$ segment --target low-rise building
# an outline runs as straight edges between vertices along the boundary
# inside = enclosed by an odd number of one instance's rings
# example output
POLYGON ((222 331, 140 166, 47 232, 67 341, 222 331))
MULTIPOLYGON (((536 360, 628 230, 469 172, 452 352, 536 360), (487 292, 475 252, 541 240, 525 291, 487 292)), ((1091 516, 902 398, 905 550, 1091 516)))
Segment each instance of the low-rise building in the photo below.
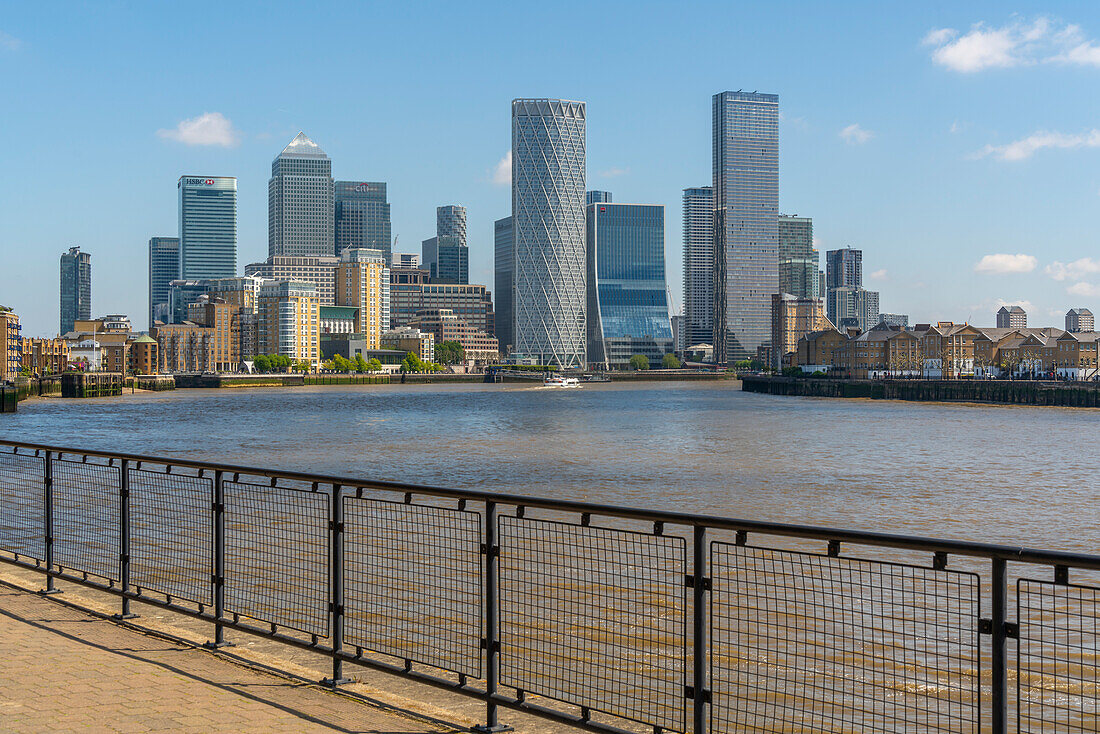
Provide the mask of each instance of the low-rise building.
POLYGON ((40 376, 51 374, 60 374, 68 369, 70 357, 69 342, 62 338, 23 338, 22 343, 22 364, 34 374, 40 376))
POLYGON ((129 370, 132 374, 143 375, 157 374, 159 370, 159 347, 156 340, 146 335, 141 335, 131 341, 130 352, 130 361, 129 370))
POLYGON ((152 331, 152 337, 157 342, 158 372, 168 373, 213 371, 214 349, 214 328, 186 321, 176 324, 157 324, 152 331))
POLYGON ((1100 363, 1098 363, 1098 343, 1100 343, 1100 334, 1094 331, 1084 332, 1067 332, 1056 340, 1055 372, 1058 377, 1071 380, 1094 380, 1100 378, 1100 363))
POLYGON ((824 329, 812 332, 802 337, 798 341, 794 366, 798 366, 806 373, 820 372, 827 373, 833 369, 834 359, 834 354, 847 340, 847 336, 834 327, 830 325, 824 329))
POLYGON ((381 344, 383 349, 397 350, 405 353, 412 352, 418 355, 421 360, 428 361, 434 361, 435 336, 433 332, 406 326, 391 330, 383 334, 381 338, 381 344))
POLYGON ((499 345, 497 339, 474 327, 461 319, 449 309, 421 309, 408 326, 433 333, 437 345, 450 341, 459 343, 463 348, 467 365, 478 366, 499 362, 499 345))

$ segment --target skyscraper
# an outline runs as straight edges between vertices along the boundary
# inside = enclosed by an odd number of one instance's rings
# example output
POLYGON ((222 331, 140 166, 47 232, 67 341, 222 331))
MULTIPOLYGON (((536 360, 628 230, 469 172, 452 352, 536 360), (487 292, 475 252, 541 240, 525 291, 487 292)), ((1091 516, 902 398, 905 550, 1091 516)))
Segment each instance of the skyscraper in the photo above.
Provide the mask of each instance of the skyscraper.
POLYGON ((178 183, 179 235, 179 279, 195 279, 233 277, 236 273, 237 180, 233 177, 201 176, 180 176, 178 183))
POLYGON ((685 324, 684 340, 687 347, 702 343, 711 343, 713 339, 714 292, 713 243, 714 200, 712 186, 683 189, 682 221, 683 231, 683 297, 685 324))
POLYGON ((855 327, 863 331, 867 331, 879 323, 879 293, 858 287, 842 286, 828 289, 827 310, 829 320, 834 326, 842 331, 846 328, 855 327))
POLYGON ((321 148, 301 131, 272 162, 272 178, 269 182, 269 256, 332 256, 334 252, 334 182, 331 175, 331 161, 321 148))
POLYGON ((149 241, 148 267, 149 327, 152 327, 158 316, 157 307, 161 305, 160 320, 166 320, 169 297, 169 285, 171 281, 179 279, 179 239, 174 237, 152 237, 149 241))
POLYGON ((813 248, 812 219, 789 215, 780 215, 778 221, 779 243, 779 293, 786 293, 801 299, 819 298, 819 261, 818 252, 813 248))
POLYGON ((513 343, 513 318, 512 293, 514 285, 513 235, 512 216, 494 221, 494 248, 495 256, 494 263, 495 277, 494 284, 496 300, 495 325, 495 332, 502 354, 508 354, 508 349, 513 343))
POLYGON ((608 203, 612 202, 612 192, 595 190, 586 191, 585 198, 585 202, 586 206, 596 203, 608 203))
POLYGON ((456 205, 437 206, 437 237, 451 237, 462 247, 467 247, 467 213, 465 207, 456 205))
POLYGON ((829 289, 840 287, 853 287, 858 288, 862 287, 862 251, 850 248, 844 248, 827 252, 826 275, 826 284, 829 289))
POLYGON ((63 253, 60 258, 60 321, 59 334, 65 334, 73 330, 76 319, 86 320, 91 318, 91 276, 90 253, 80 252, 79 247, 71 247, 67 253, 63 253))
POLYGON ((512 103, 512 179, 515 287, 513 295, 514 322, 514 352, 517 357, 567 368, 584 368, 586 347, 585 216, 586 108, 583 102, 552 99, 515 99, 512 103))
POLYGON ((390 206, 387 200, 387 185, 381 182, 367 182, 335 181, 334 186, 334 221, 335 253, 325 253, 338 255, 345 249, 351 247, 382 250, 387 262, 390 262, 392 244, 390 206))
POLYGON ((469 283, 468 248, 461 244, 456 237, 448 236, 438 236, 422 241, 422 252, 423 268, 428 270, 433 283, 465 284, 469 283))
POLYGON ((664 247, 664 207, 657 205, 595 203, 587 207, 587 363, 606 369, 628 367, 631 356, 642 353, 653 362, 674 351, 674 345, 666 293, 664 247))
POLYGON ((713 165, 715 208, 714 239, 715 269, 714 318, 715 362, 722 363, 755 358, 758 348, 769 346, 771 335, 771 295, 778 291, 778 236, 779 146, 778 133, 779 95, 728 91, 713 95, 713 165))

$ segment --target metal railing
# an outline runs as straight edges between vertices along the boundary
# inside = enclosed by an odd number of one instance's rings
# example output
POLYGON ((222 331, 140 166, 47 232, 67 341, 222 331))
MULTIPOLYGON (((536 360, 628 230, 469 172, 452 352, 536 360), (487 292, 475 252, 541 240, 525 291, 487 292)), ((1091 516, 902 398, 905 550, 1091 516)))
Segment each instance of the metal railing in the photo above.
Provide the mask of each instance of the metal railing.
POLYGON ((505 731, 498 709, 518 710, 595 730, 629 732, 835 731, 900 732, 1095 732, 1100 726, 1100 585, 1085 583, 1100 567, 1100 556, 751 521, 467 490, 457 490, 0 441, 0 560, 45 574, 48 594, 58 578, 118 595, 126 618, 135 600, 213 623, 212 648, 226 644, 226 631, 247 633, 326 655, 332 660, 331 686, 345 681, 345 662, 400 675, 485 700, 487 718, 478 731, 505 731))

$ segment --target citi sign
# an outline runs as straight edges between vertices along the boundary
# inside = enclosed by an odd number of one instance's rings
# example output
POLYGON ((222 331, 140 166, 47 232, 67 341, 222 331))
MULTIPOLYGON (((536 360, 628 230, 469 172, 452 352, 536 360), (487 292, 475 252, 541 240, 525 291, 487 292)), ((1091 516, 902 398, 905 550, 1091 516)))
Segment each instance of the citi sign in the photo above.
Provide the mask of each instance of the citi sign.
POLYGON ((200 185, 212 186, 215 182, 215 180, 211 178, 186 178, 184 181, 185 185, 191 186, 200 185))
POLYGON ((359 193, 368 192, 372 190, 371 185, 364 183, 360 183, 353 188, 354 192, 359 193))

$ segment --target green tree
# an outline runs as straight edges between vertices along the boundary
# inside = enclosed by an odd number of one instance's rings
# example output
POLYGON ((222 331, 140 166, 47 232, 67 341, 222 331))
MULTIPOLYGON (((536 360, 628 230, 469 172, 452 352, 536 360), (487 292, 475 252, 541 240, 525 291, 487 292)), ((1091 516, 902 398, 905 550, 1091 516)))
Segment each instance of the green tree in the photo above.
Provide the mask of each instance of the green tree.
POLYGON ((258 373, 267 373, 272 371, 272 366, 270 358, 266 355, 259 355, 254 358, 254 367, 258 373))
POLYGON ((381 362, 377 358, 373 358, 367 362, 367 372, 379 372, 383 370, 383 366, 381 362))
POLYGON ((647 356, 640 354, 635 354, 630 358, 629 363, 632 369, 637 370, 648 370, 650 365, 647 356))
POLYGON ((354 365, 354 369, 358 372, 368 372, 368 367, 367 362, 364 358, 360 352, 355 355, 354 365))
POLYGON ((680 361, 673 353, 667 353, 663 356, 662 363, 663 368, 668 369, 678 369, 682 366, 680 361))

